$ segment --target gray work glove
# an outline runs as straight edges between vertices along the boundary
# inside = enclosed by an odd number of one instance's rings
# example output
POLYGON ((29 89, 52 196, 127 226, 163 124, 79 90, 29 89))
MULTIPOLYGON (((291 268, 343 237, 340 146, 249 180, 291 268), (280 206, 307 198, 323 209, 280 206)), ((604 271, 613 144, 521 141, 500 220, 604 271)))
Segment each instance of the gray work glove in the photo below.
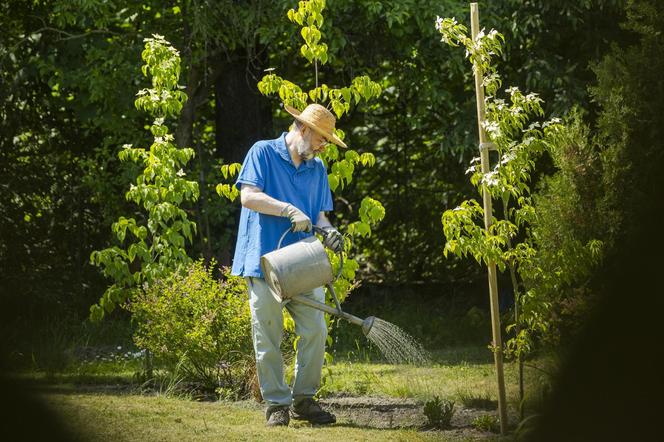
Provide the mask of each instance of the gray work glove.
POLYGON ((307 232, 311 231, 312 227, 312 223, 310 218, 299 209, 292 205, 288 204, 281 212, 281 216, 288 217, 291 223, 292 228, 293 232, 299 232, 303 231, 307 232))
POLYGON ((343 246, 343 239, 342 235, 338 230, 331 226, 327 226, 322 228, 324 232, 324 236, 323 241, 324 245, 336 253, 342 252, 343 246))

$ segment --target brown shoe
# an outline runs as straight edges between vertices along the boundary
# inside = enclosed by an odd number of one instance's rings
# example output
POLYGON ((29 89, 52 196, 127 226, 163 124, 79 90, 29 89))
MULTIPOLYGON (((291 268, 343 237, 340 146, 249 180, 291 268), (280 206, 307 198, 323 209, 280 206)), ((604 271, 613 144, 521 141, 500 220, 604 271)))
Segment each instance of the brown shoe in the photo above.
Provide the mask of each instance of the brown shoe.
POLYGON ((287 405, 282 407, 277 407, 270 409, 266 410, 266 420, 267 418, 266 426, 288 426, 290 419, 287 405))
POLYGON ((302 420, 306 420, 313 424, 317 424, 321 425, 335 423, 336 419, 335 415, 322 409, 322 408, 318 402, 311 398, 307 398, 295 403, 291 409, 291 414, 294 419, 302 420))

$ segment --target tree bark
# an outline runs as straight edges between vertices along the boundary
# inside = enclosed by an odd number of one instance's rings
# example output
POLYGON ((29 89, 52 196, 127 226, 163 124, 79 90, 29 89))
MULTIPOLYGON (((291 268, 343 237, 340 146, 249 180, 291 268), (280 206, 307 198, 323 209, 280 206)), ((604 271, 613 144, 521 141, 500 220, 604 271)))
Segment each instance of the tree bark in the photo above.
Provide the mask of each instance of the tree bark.
MULTIPOLYGON (((225 164, 238 162, 242 163, 247 152, 256 141, 274 137, 270 101, 258 92, 257 83, 264 74, 263 70, 267 65, 267 51, 261 51, 258 44, 253 55, 248 55, 246 48, 231 53, 218 65, 219 73, 215 80, 215 95, 216 147, 217 158, 221 158, 225 164)), ((216 252, 221 265, 230 265, 235 243, 236 233, 234 228, 227 246, 216 252)), ((236 226, 239 216, 239 210, 235 212, 236 226)))
POLYGON ((185 91, 188 97, 187 101, 184 103, 176 131, 175 136, 176 143, 180 148, 187 147, 191 147, 192 140, 193 126, 196 116, 196 107, 202 98, 201 93, 207 96, 207 91, 201 91, 201 67, 190 63, 188 71, 187 85, 185 91))
POLYGON ((257 55, 247 56, 246 48, 229 54, 228 58, 222 61, 220 66, 221 72, 215 83, 216 135, 217 155, 223 159, 225 163, 242 162, 249 148, 258 140, 273 137, 271 106, 267 98, 262 96, 258 90, 257 83, 262 77, 264 69, 267 65, 267 51, 256 50, 257 55))

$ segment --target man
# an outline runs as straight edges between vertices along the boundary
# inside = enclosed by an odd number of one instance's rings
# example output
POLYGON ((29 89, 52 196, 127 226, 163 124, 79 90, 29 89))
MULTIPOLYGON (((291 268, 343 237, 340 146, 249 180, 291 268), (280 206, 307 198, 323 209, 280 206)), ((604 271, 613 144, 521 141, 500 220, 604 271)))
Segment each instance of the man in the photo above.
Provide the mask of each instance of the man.
MULTIPOLYGON (((336 119, 326 108, 318 104, 310 104, 301 113, 288 105, 284 108, 296 119, 292 128, 276 139, 257 142, 248 152, 236 183, 240 190, 242 208, 232 274, 245 276, 248 286, 252 319, 252 332, 260 390, 267 405, 266 416, 268 426, 285 426, 289 424, 289 408, 293 418, 304 419, 316 424, 328 424, 336 422, 335 415, 323 410, 313 398, 320 384, 327 332, 326 322, 322 312, 299 303, 279 303, 270 292, 260 269, 260 256, 276 249, 280 237, 288 228, 293 230, 284 239, 282 246, 293 243, 312 234, 312 220, 326 232, 324 244, 337 252, 342 247, 341 235, 331 225, 324 212, 332 210, 332 200, 325 167, 317 156, 330 142, 342 147, 347 147, 334 133, 336 119), (282 309, 284 305, 294 319, 296 333, 299 337, 294 377, 292 389, 285 383, 280 345, 283 332, 282 309)), ((304 295, 324 303, 324 289, 320 287, 304 295)))

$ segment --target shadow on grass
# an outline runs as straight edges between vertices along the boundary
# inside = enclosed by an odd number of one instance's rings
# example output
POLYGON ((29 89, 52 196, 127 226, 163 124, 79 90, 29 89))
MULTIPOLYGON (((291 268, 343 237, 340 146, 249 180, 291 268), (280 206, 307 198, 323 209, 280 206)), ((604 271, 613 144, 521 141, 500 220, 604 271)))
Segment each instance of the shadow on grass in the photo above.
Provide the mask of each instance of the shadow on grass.
POLYGON ((481 346, 474 346, 470 347, 456 347, 431 351, 431 354, 433 362, 443 365, 451 365, 451 366, 467 364, 489 364, 493 363, 493 355, 488 348, 481 346))
POLYGON ((98 394, 120 396, 135 394, 136 395, 144 395, 149 394, 149 391, 143 390, 139 384, 120 384, 108 383, 104 384, 100 383, 87 384, 81 383, 69 383, 65 382, 57 383, 51 383, 40 381, 24 380, 20 383, 26 391, 31 391, 38 394, 59 394, 66 395, 89 394, 98 394))
POLYGON ((397 431, 400 430, 420 430, 423 428, 418 425, 398 426, 388 427, 376 425, 355 423, 356 422, 338 422, 331 425, 318 425, 308 424, 293 426, 296 428, 301 428, 305 427, 312 428, 335 428, 335 427, 356 429, 365 430, 397 431))

